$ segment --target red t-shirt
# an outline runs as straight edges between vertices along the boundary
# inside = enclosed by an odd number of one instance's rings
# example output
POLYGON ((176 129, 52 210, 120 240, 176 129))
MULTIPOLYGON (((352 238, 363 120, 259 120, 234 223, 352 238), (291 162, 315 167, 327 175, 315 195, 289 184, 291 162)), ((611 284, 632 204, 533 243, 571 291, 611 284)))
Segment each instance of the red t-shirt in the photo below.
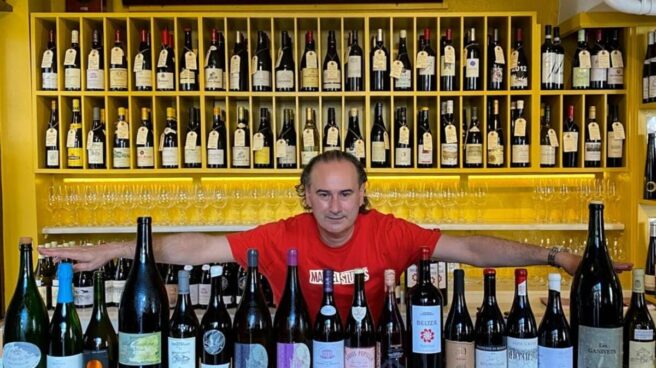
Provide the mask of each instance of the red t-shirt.
POLYGON ((260 226, 252 230, 228 235, 228 240, 234 257, 241 266, 246 267, 247 251, 250 247, 259 251, 259 269, 268 279, 272 287, 275 300, 279 302, 285 287, 288 249, 295 247, 298 251, 298 271, 302 292, 309 309, 310 317, 314 319, 321 305, 323 292, 322 279, 323 269, 330 268, 335 272, 334 296, 342 321, 346 322, 353 295, 353 270, 357 268, 365 268, 365 289, 368 305, 376 322, 384 302, 384 270, 390 268, 395 270, 398 279, 401 273, 410 265, 420 258, 420 247, 428 246, 432 254, 440 235, 439 230, 427 230, 407 221, 372 210, 364 214, 359 214, 356 220, 353 234, 350 240, 338 248, 330 248, 321 241, 316 221, 312 214, 306 213, 282 220, 260 226))

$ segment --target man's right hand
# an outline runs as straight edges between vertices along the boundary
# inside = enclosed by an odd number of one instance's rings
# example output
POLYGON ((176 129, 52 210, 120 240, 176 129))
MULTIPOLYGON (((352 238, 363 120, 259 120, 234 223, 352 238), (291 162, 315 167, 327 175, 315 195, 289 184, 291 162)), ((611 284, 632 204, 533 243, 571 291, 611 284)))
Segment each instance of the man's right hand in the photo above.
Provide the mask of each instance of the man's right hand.
POLYGON ((134 250, 134 243, 130 242, 122 242, 120 243, 108 243, 90 247, 51 248, 39 247, 38 251, 45 256, 53 257, 57 261, 63 259, 69 259, 75 261, 74 268, 75 272, 84 271, 92 271, 99 268, 114 258, 126 257, 132 257, 134 250))

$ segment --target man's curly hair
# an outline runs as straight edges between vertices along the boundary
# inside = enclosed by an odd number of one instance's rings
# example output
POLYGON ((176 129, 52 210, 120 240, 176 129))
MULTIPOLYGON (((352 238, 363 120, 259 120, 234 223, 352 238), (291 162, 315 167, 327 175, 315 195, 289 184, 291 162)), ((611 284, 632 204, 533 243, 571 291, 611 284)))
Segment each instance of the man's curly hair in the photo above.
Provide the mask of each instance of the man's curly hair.
MULTIPOLYGON (((309 207, 306 201, 305 190, 310 182, 310 175, 314 167, 317 164, 321 162, 331 162, 346 161, 351 163, 355 167, 358 177, 358 182, 359 188, 367 182, 367 175, 364 166, 361 161, 349 153, 337 150, 333 150, 331 151, 327 151, 313 158, 303 170, 300 179, 300 183, 295 186, 296 191, 301 200, 301 204, 304 210, 311 211, 311 207, 309 207)), ((360 206, 359 211, 360 213, 364 213, 369 209, 370 203, 368 198, 365 194, 364 199, 364 203, 360 206)))

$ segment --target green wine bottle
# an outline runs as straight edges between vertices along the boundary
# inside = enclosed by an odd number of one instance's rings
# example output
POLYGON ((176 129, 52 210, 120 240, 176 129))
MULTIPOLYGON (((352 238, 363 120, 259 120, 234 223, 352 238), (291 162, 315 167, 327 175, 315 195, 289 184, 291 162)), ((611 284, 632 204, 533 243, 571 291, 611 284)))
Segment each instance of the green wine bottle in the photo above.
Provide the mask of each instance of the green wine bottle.
POLYGON ((46 368, 46 356, 48 345, 48 316, 45 304, 38 291, 32 269, 32 238, 24 237, 19 240, 20 256, 20 265, 17 285, 7 310, 3 336, 3 358, 5 367, 31 367, 46 368))
POLYGON ((118 363, 118 345, 117 336, 106 309, 104 271, 96 271, 93 273, 94 293, 94 305, 91 318, 83 338, 84 352, 84 367, 116 368, 118 363))
POLYGON ((61 262, 58 267, 59 290, 56 307, 50 325, 50 340, 48 349, 47 362, 48 368, 79 368, 83 367, 83 337, 81 325, 74 305, 73 286, 72 282, 73 276, 73 265, 69 262, 61 262))

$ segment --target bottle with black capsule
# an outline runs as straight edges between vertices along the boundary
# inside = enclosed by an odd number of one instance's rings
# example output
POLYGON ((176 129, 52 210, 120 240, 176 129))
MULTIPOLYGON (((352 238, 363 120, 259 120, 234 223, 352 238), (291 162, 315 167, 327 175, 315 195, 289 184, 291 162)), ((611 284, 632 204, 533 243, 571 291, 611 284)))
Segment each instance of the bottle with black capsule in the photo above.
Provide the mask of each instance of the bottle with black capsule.
POLYGON ((335 367, 343 367, 344 361, 344 330, 342 325, 342 321, 334 300, 334 274, 332 269, 323 269, 323 298, 320 309, 315 318, 315 322, 313 331, 312 350, 313 355, 312 358, 313 366, 322 368, 335 367))
POLYGON ((490 367, 507 367, 508 358, 507 351, 506 325, 502 314, 499 308, 496 297, 496 271, 493 269, 484 269, 484 296, 482 305, 476 319, 475 328, 476 333, 475 346, 475 359, 477 368, 490 367))
POLYGON ((210 266, 204 265, 209 267, 209 274, 211 277, 211 292, 206 310, 201 321, 199 332, 200 361, 203 368, 216 367, 229 367, 233 355, 234 343, 234 339, 231 319, 223 300, 222 286, 223 274, 223 266, 217 265, 210 266))
POLYGON ((475 334, 474 327, 466 305, 464 285, 464 270, 460 269, 456 269, 453 273, 454 279, 454 289, 452 305, 445 323, 444 329, 445 349, 445 359, 446 367, 454 367, 473 368, 475 359, 475 348, 474 344, 475 334))

